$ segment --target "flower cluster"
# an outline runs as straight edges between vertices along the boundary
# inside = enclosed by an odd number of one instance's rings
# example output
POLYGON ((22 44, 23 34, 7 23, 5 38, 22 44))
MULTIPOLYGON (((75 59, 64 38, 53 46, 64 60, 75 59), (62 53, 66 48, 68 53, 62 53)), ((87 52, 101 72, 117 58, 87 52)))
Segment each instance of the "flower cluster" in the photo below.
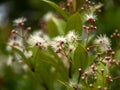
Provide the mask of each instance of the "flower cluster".
POLYGON ((69 52, 70 50, 70 52, 75 50, 76 45, 75 47, 77 41, 80 40, 79 36, 77 35, 75 31, 72 31, 68 32, 69 33, 65 36, 60 36, 53 38, 52 43, 51 41, 51 46, 54 48, 55 52, 59 52, 63 49, 69 49, 67 51, 69 52))
MULTIPOLYGON (((53 84, 57 82, 55 80, 62 79, 63 81, 64 77, 67 83, 63 84, 70 88, 73 88, 70 90, 107 90, 108 88, 108 84, 112 83, 116 77, 115 78, 111 75, 110 70, 110 69, 116 67, 114 66, 119 66, 120 63, 116 61, 115 55, 116 53, 114 49, 112 49, 111 44, 111 40, 104 34, 105 35, 100 35, 96 37, 91 37, 91 32, 94 32, 97 28, 95 25, 97 18, 95 11, 101 7, 101 5, 93 3, 89 0, 85 0, 85 2, 81 10, 84 10, 83 16, 81 22, 83 22, 81 26, 83 26, 83 32, 81 29, 82 36, 76 28, 80 28, 75 24, 71 27, 73 28, 74 27, 76 29, 70 30, 66 33, 64 29, 62 34, 59 32, 61 28, 59 30, 56 37, 54 36, 51 37, 44 32, 42 31, 47 31, 47 24, 43 29, 46 29, 46 30, 42 30, 42 29, 38 30, 34 31, 30 34, 29 32, 32 28, 28 27, 24 30, 24 24, 26 20, 26 18, 20 18, 13 21, 15 28, 15 29, 11 31, 11 37, 8 41, 8 43, 7 50, 13 52, 15 56, 21 62, 22 60, 22 63, 24 67, 22 68, 26 68, 26 64, 28 69, 29 68, 34 74, 38 69, 38 74, 40 70, 40 74, 43 78, 44 76, 43 71, 48 74, 52 76, 55 74, 56 76, 54 80, 53 79, 53 84), (83 36, 86 38, 81 38, 83 36), (47 62, 46 66, 45 62, 47 62), (92 38, 91 40, 89 39, 92 38), (52 65, 47 65, 50 64, 52 65), (63 75, 66 74, 65 76, 63 75)), ((42 18, 45 22, 46 25, 50 19, 53 24, 58 22, 57 24, 53 25, 53 28, 55 25, 55 29, 56 29, 63 25, 57 25, 62 23, 63 22, 66 24, 64 25, 68 24, 69 20, 60 21, 60 17, 58 21, 56 16, 55 21, 52 22, 52 18, 54 17, 54 13, 49 13, 42 18)), ((72 0, 67 0, 67 10, 69 7, 70 14, 74 14, 76 10, 73 6, 73 4, 72 0)), ((113 38, 118 37, 116 38, 120 37, 120 34, 117 29, 111 36, 113 38)), ((73 20, 75 16, 75 21, 78 16, 79 16, 78 11, 72 18, 73 20)), ((8 60, 8 64, 12 64, 12 60, 10 56, 10 60, 8 60)), ((40 81, 44 84, 47 85, 45 81, 40 81)), ((70 16, 70 22, 72 21, 70 16)), ((65 7, 63 5, 64 9, 65 11, 65 7)), ((52 77, 48 77, 46 78, 50 78, 52 77)), ((49 31, 48 34, 50 34, 49 31)))

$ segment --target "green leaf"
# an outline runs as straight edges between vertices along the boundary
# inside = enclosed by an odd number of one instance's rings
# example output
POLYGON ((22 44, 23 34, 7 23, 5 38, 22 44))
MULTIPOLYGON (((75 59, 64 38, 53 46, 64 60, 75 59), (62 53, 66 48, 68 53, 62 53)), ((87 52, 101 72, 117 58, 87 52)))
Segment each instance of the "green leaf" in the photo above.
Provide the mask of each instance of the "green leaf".
POLYGON ((63 9, 58 6, 58 5, 51 1, 47 0, 41 0, 47 3, 51 6, 64 17, 65 20, 67 20, 68 16, 65 12, 66 11, 62 10, 63 9))
POLYGON ((67 22, 66 31, 66 33, 70 31, 70 30, 74 30, 80 34, 81 36, 82 32, 82 21, 81 16, 78 12, 76 13, 69 18, 67 22))
POLYGON ((83 72, 84 72, 87 67, 88 63, 88 54, 84 47, 82 47, 79 43, 74 53, 73 66, 74 69, 77 70, 79 69, 77 68, 82 68, 83 72))
POLYGON ((50 53, 50 55, 53 55, 53 57, 56 62, 57 69, 58 67, 60 71, 60 75, 61 73, 63 78, 64 76, 66 81, 67 79, 68 81, 68 76, 67 69, 64 64, 63 62, 59 57, 53 50, 51 47, 48 47, 48 49, 50 53))
POLYGON ((98 78, 96 83, 95 84, 96 88, 98 85, 103 86, 105 85, 105 76, 110 74, 108 72, 108 71, 107 67, 108 69, 107 65, 105 65, 100 62, 99 61, 97 68, 98 69, 97 76, 98 78), (104 72, 102 76, 101 69, 104 69, 104 72))
POLYGON ((34 67, 35 71, 40 73, 41 75, 41 72, 45 72, 50 70, 51 72, 51 68, 54 68, 56 73, 58 76, 55 77, 57 77, 61 80, 65 80, 64 81, 68 80, 68 76, 66 67, 65 67, 63 62, 62 61, 52 49, 48 47, 48 50, 41 50, 37 47, 36 46, 31 49, 33 53, 33 57, 31 58, 31 62, 34 67))
POLYGON ((120 50, 119 48, 116 52, 115 56, 115 60, 119 61, 120 57, 120 50))
POLYGON ((112 82, 110 87, 111 89, 109 90, 117 90, 120 86, 120 66, 114 66, 112 67, 110 72, 112 77, 113 77, 113 82, 112 82))
POLYGON ((48 21, 47 26, 48 34, 51 38, 59 35, 63 35, 64 33, 66 24, 63 20, 55 18, 52 18, 52 19, 48 21))
POLYGON ((95 59, 96 61, 97 55, 91 55, 93 56, 89 56, 88 65, 92 64, 94 61, 95 59))

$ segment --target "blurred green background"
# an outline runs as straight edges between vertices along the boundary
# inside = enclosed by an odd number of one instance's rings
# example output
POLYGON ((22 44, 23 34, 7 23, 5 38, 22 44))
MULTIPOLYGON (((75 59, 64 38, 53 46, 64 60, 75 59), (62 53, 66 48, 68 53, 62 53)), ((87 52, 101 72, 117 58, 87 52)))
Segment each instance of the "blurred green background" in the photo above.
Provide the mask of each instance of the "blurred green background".
MULTIPOLYGON (((12 31, 13 26, 12 24, 13 20, 19 17, 26 17, 28 21, 27 20, 26 26, 31 26, 32 28, 32 30, 40 29, 41 27, 42 19, 43 15, 49 11, 55 12, 54 11, 54 9, 47 4, 43 2, 40 0, 0 0, 0 90, 44 90, 36 84, 36 80, 30 78, 34 76, 31 76, 27 77, 29 73, 24 71, 22 71, 21 67, 17 68, 21 72, 17 72, 17 70, 14 70, 12 67, 16 67, 14 66, 19 64, 16 64, 11 67, 9 66, 4 65, 7 58, 7 54, 5 47, 6 47, 6 43, 9 37, 10 33, 11 29, 12 31)), ((109 37, 110 35, 110 34, 114 32, 115 29, 120 29, 120 0, 91 0, 96 2, 98 1, 102 2, 104 6, 101 8, 102 12, 97 15, 98 19, 97 20, 97 27, 98 33, 106 33, 109 37)), ((58 4, 61 2, 66 2, 66 0, 50 0, 53 1, 58 4)), ((114 47, 114 44, 113 45, 114 47)))

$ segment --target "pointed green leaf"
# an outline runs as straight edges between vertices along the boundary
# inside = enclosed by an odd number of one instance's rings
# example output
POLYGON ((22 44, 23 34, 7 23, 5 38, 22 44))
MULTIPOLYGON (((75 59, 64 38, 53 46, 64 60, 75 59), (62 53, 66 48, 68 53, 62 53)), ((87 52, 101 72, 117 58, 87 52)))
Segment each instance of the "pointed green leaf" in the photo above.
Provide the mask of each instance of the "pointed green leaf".
POLYGON ((105 65, 100 62, 99 62, 97 67, 98 71, 97 76, 98 78, 95 84, 96 88, 98 85, 103 86, 104 86, 105 82, 105 76, 110 74, 108 72, 108 71, 107 67, 108 69, 107 65, 105 65), (104 69, 104 72, 102 76, 101 69, 104 69))
POLYGON ((63 35, 65 30, 66 23, 62 20, 56 18, 52 18, 52 19, 48 21, 47 26, 47 28, 48 34, 51 38, 59 35, 63 35))
POLYGON ((51 6, 64 17, 65 20, 67 20, 68 16, 65 12, 65 11, 61 9, 63 8, 61 8, 56 4, 53 2, 49 0, 41 0, 47 3, 51 6))
POLYGON ((112 76, 114 81, 112 82, 110 87, 111 89, 109 90, 117 90, 120 86, 120 66, 113 66, 110 71, 111 75, 112 76))
POLYGON ((66 29, 66 33, 71 30, 75 30, 77 32, 81 35, 82 33, 82 21, 81 16, 78 12, 73 15, 68 19, 66 29))
POLYGON ((74 53, 73 66, 73 67, 75 71, 79 69, 77 68, 82 68, 83 72, 85 72, 83 71, 87 68, 88 62, 88 54, 84 47, 83 47, 79 44, 74 53))
POLYGON ((97 55, 91 55, 93 56, 89 56, 88 61, 88 65, 92 64, 94 61, 95 59, 96 61, 97 55))

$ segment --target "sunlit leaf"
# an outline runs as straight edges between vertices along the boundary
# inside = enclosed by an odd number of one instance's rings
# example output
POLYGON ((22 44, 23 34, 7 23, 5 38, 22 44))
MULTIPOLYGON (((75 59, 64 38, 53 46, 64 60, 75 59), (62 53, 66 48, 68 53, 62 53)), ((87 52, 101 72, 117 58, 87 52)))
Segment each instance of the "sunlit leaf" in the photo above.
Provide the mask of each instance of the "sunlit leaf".
POLYGON ((88 63, 88 54, 84 47, 83 47, 79 44, 76 49, 74 53, 73 66, 74 69, 77 70, 79 69, 77 68, 82 68, 83 73, 84 71, 87 67, 88 63))
POLYGON ((64 34, 66 23, 62 20, 56 18, 52 18, 52 19, 48 21, 47 26, 47 30, 48 34, 51 38, 59 35, 64 35, 64 34))
POLYGON ((82 33, 82 21, 81 16, 78 12, 76 13, 69 18, 67 22, 66 31, 66 33, 71 30, 74 30, 79 33, 80 36, 82 33))

